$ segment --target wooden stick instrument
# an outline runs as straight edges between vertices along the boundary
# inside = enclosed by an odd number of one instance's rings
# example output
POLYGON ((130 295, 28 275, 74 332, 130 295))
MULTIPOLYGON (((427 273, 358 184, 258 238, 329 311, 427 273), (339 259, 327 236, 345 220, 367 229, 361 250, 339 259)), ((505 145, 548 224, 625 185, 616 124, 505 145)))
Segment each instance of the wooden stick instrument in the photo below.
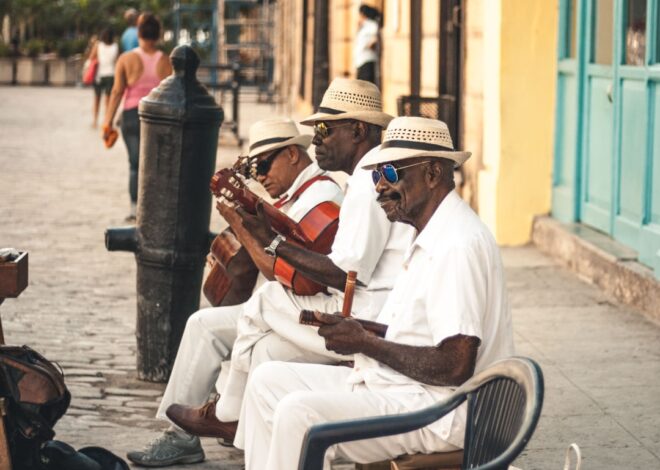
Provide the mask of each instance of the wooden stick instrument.
POLYGON ((346 281, 344 292, 344 298, 342 310, 342 316, 346 317, 350 316, 352 307, 357 275, 357 271, 348 271, 346 281))
MULTIPOLYGON (((356 321, 361 324, 364 329, 384 339, 388 326, 388 325, 372 321, 353 318, 356 321)), ((314 311, 308 310, 302 310, 299 317, 299 322, 300 324, 320 327, 326 324, 317 319, 314 311)), ((337 314, 330 314, 342 318, 347 318, 337 314)))

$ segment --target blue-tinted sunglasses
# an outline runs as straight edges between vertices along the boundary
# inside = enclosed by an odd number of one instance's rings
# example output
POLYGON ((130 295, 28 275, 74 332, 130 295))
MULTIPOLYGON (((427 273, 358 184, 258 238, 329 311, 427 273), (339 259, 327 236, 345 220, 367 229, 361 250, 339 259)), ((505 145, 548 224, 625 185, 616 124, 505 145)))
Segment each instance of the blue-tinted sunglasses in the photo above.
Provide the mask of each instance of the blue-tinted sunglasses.
POLYGON ((388 183, 393 184, 397 183, 399 181, 399 177, 398 170, 409 168, 415 166, 424 164, 429 163, 429 160, 426 161, 418 162, 409 165, 401 166, 397 168, 391 164, 386 164, 377 169, 372 171, 372 178, 375 186, 380 180, 382 175, 388 183))

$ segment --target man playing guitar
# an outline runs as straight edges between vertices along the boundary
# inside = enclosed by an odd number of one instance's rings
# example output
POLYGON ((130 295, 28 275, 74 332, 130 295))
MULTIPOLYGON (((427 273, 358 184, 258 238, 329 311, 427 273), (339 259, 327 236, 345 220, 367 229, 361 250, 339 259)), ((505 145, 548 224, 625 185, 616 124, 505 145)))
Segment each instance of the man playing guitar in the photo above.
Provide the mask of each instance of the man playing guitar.
POLYGON ((314 329, 298 323, 300 311, 304 309, 333 312, 342 310, 344 288, 348 271, 357 272, 353 309, 361 319, 374 319, 401 268, 404 252, 411 244, 414 237, 414 228, 402 224, 390 222, 378 204, 371 174, 359 168, 361 160, 379 147, 382 130, 393 118, 382 111, 380 92, 373 83, 350 79, 335 79, 326 92, 317 113, 307 118, 302 124, 314 125, 317 162, 321 168, 331 171, 341 171, 349 175, 345 197, 339 216, 339 226, 329 255, 312 251, 268 228, 267 215, 261 210, 254 215, 239 208, 236 212, 242 220, 241 224, 274 259, 281 258, 313 280, 328 287, 328 294, 320 293, 310 296, 300 296, 276 282, 268 282, 261 286, 244 305, 237 323, 237 339, 233 346, 229 373, 217 403, 211 402, 200 408, 176 404, 167 409, 167 415, 176 425, 195 435, 232 439, 236 447, 244 447, 244 431, 238 420, 249 372, 267 360, 326 364, 353 358, 329 351, 314 329), (275 347, 269 357, 263 357, 263 343, 277 345, 287 344, 301 352, 299 358, 283 357, 275 347))
MULTIPOLYGON (((330 201, 340 206, 343 199, 342 189, 333 181, 311 160, 306 150, 312 141, 312 136, 300 134, 294 122, 289 119, 276 118, 257 122, 250 128, 249 139, 251 170, 252 175, 273 199, 277 199, 274 205, 292 219, 298 221, 319 204, 330 201)), ((202 309, 190 316, 187 322, 168 384, 157 413, 158 419, 166 419, 165 410, 173 403, 197 406, 204 404, 212 391, 224 361, 228 359, 236 336, 236 324, 242 305, 202 309)), ((142 451, 129 452, 127 456, 134 463, 154 467, 203 461, 204 455, 199 439, 172 426, 142 451)), ((273 274, 274 259, 265 253, 261 244, 255 241, 241 224, 241 218, 232 206, 220 201, 217 206, 238 240, 247 251, 260 272, 257 286, 266 281, 274 279, 273 274)), ((286 342, 274 345, 263 342, 263 348, 256 348, 256 354, 268 355, 275 347, 281 359, 295 358, 301 353, 286 342)))

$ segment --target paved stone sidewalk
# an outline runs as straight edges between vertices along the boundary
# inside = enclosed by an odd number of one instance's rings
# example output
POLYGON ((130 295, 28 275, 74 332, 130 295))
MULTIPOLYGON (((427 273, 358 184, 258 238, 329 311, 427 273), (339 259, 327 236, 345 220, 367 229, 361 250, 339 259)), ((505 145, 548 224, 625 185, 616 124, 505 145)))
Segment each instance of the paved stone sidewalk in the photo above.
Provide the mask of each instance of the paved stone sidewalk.
MULTIPOLYGON (((17 299, 8 299, 0 308, 8 344, 28 344, 62 365, 74 398, 69 412, 57 425, 58 438, 75 446, 102 445, 121 455, 144 444, 164 427, 152 418, 164 386, 137 381, 135 375, 135 263, 132 254, 106 252, 102 236, 106 227, 121 225, 128 210, 127 157, 121 141, 111 150, 103 149, 97 131, 89 128, 92 91, 75 89, 0 87, 0 247, 13 246, 30 252, 30 287, 17 299)), ((527 469, 563 469, 563 451, 573 441, 583 447, 584 469, 660 469, 660 328, 638 314, 612 301, 531 247, 503 249, 514 317, 518 354, 534 357, 542 365, 546 383, 546 400, 539 428, 517 466, 527 469)), ((203 464, 176 468, 215 469, 240 469, 241 453, 222 447, 210 439, 204 441, 209 459, 203 464)), ((243 107, 242 133, 246 135, 249 120, 277 113, 270 106, 249 104, 243 107)), ((221 146, 221 160, 228 161, 239 152, 237 147, 221 146)), ((217 229, 221 223, 214 215, 211 228, 217 229)), ((232 143, 232 136, 226 133, 222 141, 232 143)))

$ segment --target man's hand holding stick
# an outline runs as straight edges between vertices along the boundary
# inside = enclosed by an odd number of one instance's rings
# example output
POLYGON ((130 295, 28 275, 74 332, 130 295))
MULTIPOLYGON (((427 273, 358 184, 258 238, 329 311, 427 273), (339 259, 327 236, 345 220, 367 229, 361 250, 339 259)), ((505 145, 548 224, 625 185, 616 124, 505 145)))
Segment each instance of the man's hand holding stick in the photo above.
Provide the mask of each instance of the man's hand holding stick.
POLYGON ((342 312, 331 314, 308 310, 302 310, 299 319, 299 323, 319 327, 319 334, 326 339, 326 346, 330 349, 343 354, 351 354, 358 351, 352 349, 361 342, 361 334, 373 334, 380 337, 384 337, 387 330, 387 325, 381 323, 365 320, 356 319, 350 316, 357 277, 355 271, 348 271, 342 312))

